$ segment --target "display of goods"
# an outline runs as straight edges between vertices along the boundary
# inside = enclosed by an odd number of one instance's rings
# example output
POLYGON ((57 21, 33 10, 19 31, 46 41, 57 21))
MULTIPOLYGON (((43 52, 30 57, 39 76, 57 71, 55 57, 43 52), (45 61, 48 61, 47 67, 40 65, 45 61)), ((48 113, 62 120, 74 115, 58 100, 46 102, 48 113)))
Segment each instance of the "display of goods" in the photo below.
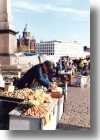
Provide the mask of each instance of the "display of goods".
POLYGON ((50 95, 45 93, 42 89, 38 89, 34 91, 34 94, 30 95, 29 94, 28 100, 24 101, 25 102, 21 105, 20 105, 18 109, 22 112, 21 115, 27 116, 31 116, 35 118, 42 118, 44 117, 47 121, 48 119, 48 115, 47 115, 48 113, 49 103, 52 103, 52 99, 50 95))
POLYGON ((53 92, 50 94, 52 98, 60 98, 64 95, 62 94, 57 92, 53 92))
POLYGON ((38 92, 42 93, 44 91, 42 90, 38 90, 34 91, 34 90, 27 88, 23 88, 25 89, 16 90, 13 92, 5 91, 1 93, 0 94, 4 95, 5 96, 16 97, 16 98, 29 99, 27 98, 33 95, 33 94, 37 92, 38 94, 38 92))
POLYGON ((52 92, 57 92, 62 93, 62 88, 60 87, 56 87, 52 89, 52 92))
POLYGON ((33 104, 33 106, 25 110, 26 109, 23 110, 21 115, 27 116, 31 116, 35 118, 41 118, 46 117, 47 113, 48 113, 48 109, 46 105, 34 106, 33 104))
POLYGON ((0 95, 2 96, 11 97, 15 98, 14 97, 16 98, 23 99, 27 101, 29 101, 35 105, 40 105, 44 103, 48 103, 52 102, 52 100, 50 96, 51 95, 49 95, 45 93, 47 92, 42 89, 38 89, 34 90, 26 88, 25 89, 17 90, 16 90, 13 92, 7 92, 9 91, 1 92, 0 95))
POLYGON ((13 92, 6 91, 2 92, 2 96, 12 97, 24 99, 27 99, 28 97, 29 96, 35 93, 34 92, 32 89, 30 89, 26 88, 21 90, 16 90, 13 92))
POLYGON ((40 90, 36 90, 34 94, 28 97, 31 102, 36 105, 39 105, 44 103, 48 103, 52 102, 52 100, 50 96, 51 95, 46 94, 45 92, 41 93, 40 90))
POLYGON ((4 91, 5 92, 0 92, 0 96, 13 97, 14 97, 14 92, 4 91))

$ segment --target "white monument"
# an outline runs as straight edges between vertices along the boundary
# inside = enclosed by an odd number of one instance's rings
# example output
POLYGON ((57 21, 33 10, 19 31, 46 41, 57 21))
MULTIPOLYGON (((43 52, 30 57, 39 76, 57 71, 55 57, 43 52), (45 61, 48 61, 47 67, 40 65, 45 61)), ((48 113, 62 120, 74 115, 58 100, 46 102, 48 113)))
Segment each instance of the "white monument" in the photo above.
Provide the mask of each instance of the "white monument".
POLYGON ((3 65, 14 65, 14 53, 16 52, 17 48, 16 32, 14 31, 11 21, 12 20, 11 15, 11 0, 0 0, 0 64, 3 65))

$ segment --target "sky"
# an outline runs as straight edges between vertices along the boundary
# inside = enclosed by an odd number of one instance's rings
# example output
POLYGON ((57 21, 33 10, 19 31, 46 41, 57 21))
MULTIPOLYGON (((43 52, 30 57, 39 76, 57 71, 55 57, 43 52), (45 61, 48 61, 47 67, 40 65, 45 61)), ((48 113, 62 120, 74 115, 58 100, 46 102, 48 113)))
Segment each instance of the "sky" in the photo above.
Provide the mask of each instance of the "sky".
POLYGON ((17 32, 18 30, 21 34, 26 23, 27 25, 28 23, 28 30, 33 33, 32 34, 38 41, 42 40, 46 41, 47 40, 59 40, 67 42, 72 41, 77 41, 83 45, 87 45, 90 46, 90 4, 89 0, 12 0, 12 15, 13 23, 17 32))

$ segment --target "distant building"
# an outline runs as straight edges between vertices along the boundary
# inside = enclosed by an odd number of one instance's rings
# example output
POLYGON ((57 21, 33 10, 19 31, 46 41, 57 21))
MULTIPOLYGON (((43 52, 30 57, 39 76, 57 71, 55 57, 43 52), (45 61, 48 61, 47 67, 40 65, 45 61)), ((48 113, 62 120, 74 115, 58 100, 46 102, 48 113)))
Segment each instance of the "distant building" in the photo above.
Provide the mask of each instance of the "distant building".
POLYGON ((30 35, 32 34, 31 33, 27 31, 27 25, 26 25, 23 31, 23 33, 21 37, 20 35, 18 39, 17 40, 17 46, 18 52, 24 52, 22 51, 27 52, 36 52, 36 41, 34 37, 30 35))
POLYGON ((60 56, 58 57, 63 56, 68 56, 76 58, 77 56, 77 58, 82 57, 85 55, 83 48, 79 43, 75 41, 76 42, 65 42, 54 40, 52 41, 42 41, 39 43, 37 43, 37 53, 41 54, 41 55, 56 56, 60 56))

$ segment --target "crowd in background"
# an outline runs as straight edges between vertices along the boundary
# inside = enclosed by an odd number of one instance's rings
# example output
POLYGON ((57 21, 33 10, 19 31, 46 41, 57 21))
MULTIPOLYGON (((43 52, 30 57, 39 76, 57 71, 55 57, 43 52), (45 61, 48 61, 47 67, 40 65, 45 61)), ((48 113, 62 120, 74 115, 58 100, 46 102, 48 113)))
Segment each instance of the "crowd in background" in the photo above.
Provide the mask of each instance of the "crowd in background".
POLYGON ((57 75, 59 71, 65 71, 66 72, 71 71, 73 75, 74 74, 78 74, 85 75, 85 76, 90 74, 90 57, 87 57, 83 59, 84 58, 76 59, 72 59, 68 56, 64 56, 66 57, 61 57, 57 63, 56 64, 56 73, 57 75))

